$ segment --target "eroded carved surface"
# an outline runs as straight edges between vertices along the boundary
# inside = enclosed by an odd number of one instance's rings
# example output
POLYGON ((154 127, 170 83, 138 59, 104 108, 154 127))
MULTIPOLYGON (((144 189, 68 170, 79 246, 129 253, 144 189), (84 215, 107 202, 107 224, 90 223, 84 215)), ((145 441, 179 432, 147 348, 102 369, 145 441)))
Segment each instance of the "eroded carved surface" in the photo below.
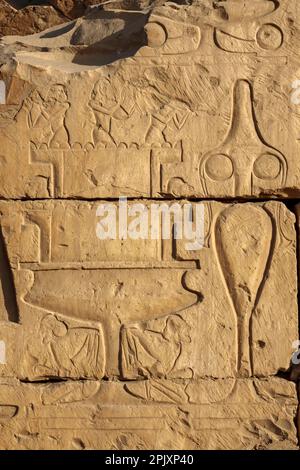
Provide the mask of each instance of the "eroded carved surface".
POLYGON ((224 197, 294 196, 298 194, 300 172, 297 158, 299 139, 299 114, 292 98, 294 82, 298 74, 299 25, 298 2, 255 1, 255 11, 249 2, 226 1, 222 7, 227 13, 222 18, 221 7, 209 8, 204 16, 204 6, 166 5, 140 11, 116 11, 95 7, 79 20, 34 36, 3 38, 2 53, 17 60, 16 74, 29 85, 26 99, 19 99, 20 109, 15 120, 1 128, 3 178, 1 194, 6 197, 116 197, 120 193, 131 196, 224 197), (17 160, 22 176, 15 185, 10 184, 5 175, 12 171, 17 160), (41 69, 39 74, 28 74, 28 64, 41 69), (23 135, 21 152, 14 136, 23 135), (80 75, 66 73, 86 70, 90 72, 80 75), (16 153, 14 159, 8 158, 12 151, 16 153), (107 160, 105 149, 112 154, 107 160))
POLYGON ((296 440, 292 422, 297 403, 293 385, 281 379, 272 378, 264 380, 240 381, 241 393, 238 398, 228 400, 226 405, 219 401, 219 394, 226 385, 221 381, 206 380, 214 391, 207 401, 198 398, 202 392, 200 383, 193 389, 186 383, 184 387, 187 391, 184 400, 176 383, 172 386, 169 382, 167 388, 171 401, 160 389, 160 384, 152 381, 145 384, 149 389, 147 395, 142 389, 146 382, 136 382, 137 390, 132 392, 134 383, 101 382, 101 384, 76 382, 71 389, 69 383, 42 385, 18 384, 12 381, 1 382, 1 391, 0 400, 6 404, 9 395, 11 405, 0 406, 1 434, 1 446, 5 448, 36 449, 45 447, 55 449, 91 449, 100 447, 104 449, 196 449, 200 448, 215 449, 233 448, 246 449, 296 449, 296 440), (180 408, 175 404, 180 402, 180 408))
MULTIPOLYGON (((283 199, 300 197, 298 90, 294 82, 299 79, 300 12, 297 0, 195 1, 191 5, 121 0, 119 11, 110 5, 90 7, 81 18, 31 36, 2 38, 0 45, 0 77, 5 96, 0 111, 0 445, 1 449, 297 449, 297 398, 300 365, 291 364, 291 357, 296 358, 294 343, 299 336, 297 289, 297 227, 293 202, 287 205, 283 199), (177 236, 181 228, 173 213, 168 237, 163 236, 164 220, 159 215, 157 237, 149 215, 154 205, 164 203, 168 212, 176 199, 178 211, 189 205, 188 220, 194 228, 198 212, 203 215, 199 239, 177 236), (114 237, 99 238, 99 203, 106 208, 123 203, 128 196, 128 227, 139 228, 138 236, 116 230, 114 237)), ((92 2, 51 2, 69 18, 77 16, 75 10, 92 2)), ((123 216, 114 211, 118 225, 123 216)))
MULTIPOLYGON (((93 408, 98 405, 94 392, 103 387, 101 379, 107 377, 116 381, 116 386, 110 381, 104 386, 110 396, 118 386, 124 397, 118 405, 131 403, 139 409, 140 399, 149 403, 149 413, 160 413, 162 404, 172 404, 176 415, 179 404, 187 404, 193 424, 181 445, 214 447, 216 438, 202 436, 201 405, 214 403, 204 420, 213 432, 221 435, 230 423, 221 408, 231 402, 234 410, 241 401, 251 411, 251 401, 265 395, 273 397, 273 392, 259 391, 266 383, 289 388, 288 397, 294 397, 284 409, 279 434, 268 442, 274 445, 295 445, 292 416, 295 409, 295 393, 293 385, 274 377, 279 370, 288 370, 291 350, 290 338, 296 338, 298 329, 297 315, 294 217, 283 204, 274 202, 239 204, 206 203, 205 247, 197 251, 185 251, 185 240, 98 240, 96 234, 96 212, 98 203, 59 201, 37 202, 4 202, 0 204, 3 238, 20 319, 19 324, 3 323, 2 338, 9 345, 16 344, 14 352, 8 349, 6 366, 1 368, 1 375, 33 382, 53 378, 70 378, 87 381, 46 386, 41 398, 44 404, 79 402, 75 417, 86 409, 86 397, 90 397, 93 408), (224 422, 213 420, 218 409, 224 422), (281 426, 289 428, 283 438, 281 426), (277 332, 279 326, 282 331, 279 343, 277 332), (76 231, 79 216, 81 224, 76 231)), ((231 446, 237 445, 243 431, 231 417, 233 430, 231 446)), ((271 417, 258 409, 258 422, 263 422, 268 436, 271 417)), ((46 419, 46 425, 60 430, 60 414, 46 419)), ((164 446, 164 442, 155 442, 144 435, 141 446, 164 446)), ((245 439, 246 446, 265 446, 264 440, 249 440, 245 439)), ((161 424, 155 424, 153 430, 166 426, 170 417, 167 412, 161 424)), ((75 433, 71 417, 65 437, 75 433)), ((91 432, 106 428, 96 422, 91 425, 91 432)), ((92 447, 98 441, 105 447, 110 444, 87 437, 92 447)), ((4 319, 10 314, 3 302, 4 319)), ((61 446, 73 446, 62 438, 61 446)), ((38 405, 44 417, 47 408, 38 405)), ((220 447, 226 447, 226 443, 221 436, 220 447)), ((250 411, 251 426, 256 426, 250 411)), ((275 398, 274 406, 279 406, 275 398)))

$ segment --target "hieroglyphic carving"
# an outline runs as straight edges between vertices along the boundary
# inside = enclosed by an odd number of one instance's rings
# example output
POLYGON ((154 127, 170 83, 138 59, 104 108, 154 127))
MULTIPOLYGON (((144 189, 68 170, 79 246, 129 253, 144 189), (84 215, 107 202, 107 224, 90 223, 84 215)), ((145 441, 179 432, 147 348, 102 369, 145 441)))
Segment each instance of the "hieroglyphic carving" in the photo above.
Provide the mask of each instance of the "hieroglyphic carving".
MULTIPOLYGON (((107 6, 94 8, 81 20, 30 38, 4 39, 7 56, 16 48, 12 63, 2 69, 16 74, 10 85, 6 80, 8 105, 0 109, 0 196, 27 201, 0 202, 1 231, 0 246, 0 345, 5 344, 5 359, 0 368, 0 417, 0 447, 43 448, 210 448, 294 448, 297 440, 293 420, 297 404, 294 384, 278 377, 278 371, 289 369, 292 340, 298 337, 294 217, 284 204, 272 202, 236 203, 232 198, 291 196, 299 192, 298 144, 300 119, 288 96, 292 81, 298 79, 299 25, 296 0, 224 0, 190 5, 167 4, 144 12, 106 11, 107 6), (170 240, 133 239, 99 240, 96 235, 97 198, 104 198, 106 204, 121 196, 136 198, 205 198, 202 245, 189 251, 185 240, 174 239, 175 227, 172 219, 170 240), (226 203, 211 200, 226 197, 226 203)), ((197 202, 193 202, 189 212, 191 222, 195 222, 197 202)), ((139 206, 158 202, 140 199, 139 206)))
POLYGON ((259 0, 239 2, 235 0, 228 0, 217 4, 217 8, 224 8, 224 20, 220 26, 215 28, 214 33, 214 40, 216 45, 224 51, 228 52, 248 54, 259 54, 278 50, 282 45, 284 38, 283 32, 279 26, 273 22, 280 4, 274 1, 264 0, 259 0))
POLYGON ((250 329, 251 315, 259 300, 259 295, 269 270, 273 233, 272 222, 269 216, 262 208, 247 205, 245 206, 232 206, 220 214, 215 227, 215 248, 219 263, 237 318, 237 377, 250 377, 253 373, 253 367, 251 353, 250 329), (239 265, 236 264, 236 256, 239 260, 239 265), (236 247, 233 253, 232 246, 236 247))
POLYGON ((79 381, 74 383, 66 382, 54 384, 46 385, 42 392, 42 401, 44 405, 48 405, 68 403, 72 403, 81 402, 86 400, 92 397, 99 391, 100 387, 100 382, 96 381, 79 381))
POLYGON ((156 320, 138 324, 127 325, 122 328, 121 333, 121 339, 122 361, 121 365, 124 378, 129 379, 134 379, 140 376, 148 378, 153 376, 160 378, 187 378, 192 376, 192 372, 188 367, 184 370, 181 369, 180 362, 183 350, 185 344, 191 342, 190 327, 180 315, 174 315, 162 320, 156 320))
POLYGON ((125 391, 135 398, 142 399, 148 402, 164 403, 183 404, 187 403, 189 400, 189 396, 187 392, 188 383, 180 383, 170 380, 150 378, 149 380, 128 382, 125 386, 125 391))
POLYGON ((36 338, 25 340, 24 348, 23 367, 23 375, 32 380, 39 380, 43 378, 59 377, 64 378, 68 377, 85 378, 102 378, 105 366, 105 353, 102 333, 100 328, 95 326, 84 324, 84 325, 69 327, 67 322, 61 318, 49 313, 41 320, 36 338))
POLYGON ((113 86, 108 79, 102 79, 96 83, 92 92, 89 104, 93 111, 94 117, 94 125, 93 138, 94 146, 97 147, 115 146, 115 142, 111 136, 111 123, 113 117, 122 111, 120 107, 120 95, 122 91, 114 87, 113 86))
POLYGON ((152 188, 154 194, 161 193, 170 193, 176 196, 182 196, 203 195, 208 196, 212 193, 219 196, 225 195, 234 196, 257 196, 262 193, 273 193, 276 187, 286 185, 288 165, 285 156, 275 148, 267 145, 259 130, 253 108, 253 100, 250 82, 244 80, 238 80, 233 89, 233 99, 231 119, 231 123, 223 143, 212 150, 202 153, 199 161, 196 152, 189 151, 189 161, 186 157, 185 147, 178 155, 174 152, 164 153, 155 151, 152 155, 152 177, 155 182, 152 188), (196 176, 196 169, 198 165, 200 177, 200 188, 196 176))
MULTIPOLYGON (((147 46, 141 48, 138 54, 148 57, 155 56, 162 54, 170 55, 175 54, 184 54, 189 53, 198 49, 200 44, 201 36, 201 30, 198 26, 184 22, 175 21, 165 16, 160 16, 153 14, 150 17, 145 27, 147 42, 147 46)), ((167 13, 162 6, 161 10, 162 14, 167 13)))
POLYGON ((35 89, 27 100, 25 104, 28 111, 28 126, 30 130, 30 139, 36 148, 55 149, 69 148, 69 141, 68 132, 66 128, 65 119, 66 113, 70 105, 68 101, 66 88, 62 85, 56 84, 51 86, 44 97, 35 89))
MULTIPOLYGON (((188 67, 181 64, 157 63, 141 63, 139 56, 132 62, 111 69, 106 73, 94 72, 84 78, 84 87, 78 87, 77 78, 70 78, 43 88, 36 88, 24 102, 23 110, 26 114, 27 140, 32 142, 27 166, 38 178, 28 190, 38 194, 42 186, 48 197, 115 197, 121 192, 132 197, 145 196, 163 197, 166 193, 173 196, 202 197, 212 194, 219 197, 269 195, 296 186, 295 180, 298 176, 297 163, 291 156, 297 153, 297 144, 290 135, 289 129, 283 129, 283 120, 269 117, 268 102, 274 100, 273 105, 290 111, 282 89, 286 86, 281 76, 275 93, 269 95, 265 93, 272 67, 264 69, 262 79, 249 72, 249 64, 243 66, 238 74, 230 65, 225 74, 221 74, 219 69, 201 56, 201 62, 192 60, 188 67), (224 135, 232 139, 231 145, 241 145, 255 146, 256 160, 239 154, 227 155, 224 148, 231 143, 223 138, 223 145, 218 145, 224 135), (231 124, 228 123, 229 101, 231 90, 233 98, 231 124), (280 145, 278 136, 284 134, 284 145, 280 145), (218 174, 219 167, 224 167, 224 174, 218 174), (106 158, 105 150, 110 151, 111 158, 106 158), (217 132, 211 133, 212 125, 216 126, 217 132), (75 109, 83 116, 79 121, 75 109), (213 155, 213 149, 223 151, 213 155), (264 124, 270 118, 270 127, 264 124), (248 133, 252 138, 246 143, 248 133), (197 174, 200 170, 200 185, 197 174), (168 151, 165 156, 161 149, 168 151), (48 119, 49 114, 56 117, 48 119)), ((11 163, 5 151, 2 156, 4 171, 11 163)), ((297 114, 292 112, 293 125, 291 131, 296 134, 297 114)), ((18 132, 23 132, 21 111, 17 120, 18 132)))
MULTIPOLYGON (((91 355, 96 343, 88 322, 100 322, 105 343, 107 375, 120 375, 120 366, 124 377, 185 378, 204 376, 206 369, 212 375, 224 374, 231 377, 250 376, 264 369, 264 350, 268 351, 267 370, 277 370, 284 356, 274 354, 272 342, 259 331, 261 321, 272 322, 272 315, 264 300, 270 290, 277 289, 291 313, 288 329, 294 328, 293 315, 295 300, 286 293, 281 285, 278 256, 285 258, 285 269, 294 272, 293 258, 295 236, 292 216, 281 204, 269 203, 264 205, 246 204, 224 206, 219 203, 205 203, 205 223, 204 248, 190 252, 186 250, 184 240, 165 240, 163 244, 156 240, 98 240, 96 234, 96 203, 59 202, 14 204, 14 218, 9 218, 11 203, 1 205, 3 223, 15 225, 14 231, 4 233, 8 256, 13 272, 13 285, 22 322, 33 316, 38 317, 37 344, 32 343, 33 350, 28 350, 29 358, 43 357, 41 350, 45 350, 44 365, 37 363, 36 377, 43 370, 59 367, 51 355, 51 350, 68 351, 74 360, 74 369, 63 366, 61 371, 80 374, 81 364, 76 365, 76 357, 79 349, 91 355), (205 351, 193 346, 202 342, 194 335, 207 335, 215 339, 221 334, 222 339, 205 351), (60 320, 61 314, 66 319, 83 321, 82 332, 77 347, 73 350, 73 341, 78 331, 76 325, 67 326, 69 320, 60 320), (230 344, 231 354, 222 364, 222 350, 230 344), (79 213, 82 224, 80 238, 75 237, 79 213), (264 348, 253 349, 253 342, 264 344, 264 348), (245 260, 236 267, 236 254, 241 259, 245 260), (191 356, 187 352, 192 344, 194 350, 191 356), (25 241, 33 236, 34 245, 25 241), (48 325, 49 334, 45 333, 44 324, 48 325), (144 300, 152 297, 151 306, 144 300), (230 247, 237 244, 233 255, 230 247), (41 248, 48 256, 40 256, 41 248), (120 346, 123 359, 119 362, 120 346), (19 249, 25 243, 28 250, 19 249)), ((280 350, 284 351, 291 346, 287 342, 280 350)), ((93 371, 98 369, 94 362, 93 371)))
POLYGON ((1 435, 1 448, 36 449, 44 447, 56 449, 71 448, 75 449, 94 448, 116 449, 179 448, 196 448, 214 449, 218 441, 218 448, 225 449, 231 448, 250 449, 254 446, 273 449, 287 448, 296 449, 297 442, 295 433, 290 423, 297 406, 297 400, 293 384, 277 377, 264 380, 254 379, 249 385, 248 380, 241 380, 244 393, 236 401, 224 403, 214 403, 216 397, 224 385, 222 381, 206 379, 211 383, 211 393, 206 403, 201 402, 201 384, 193 384, 193 390, 188 391, 190 402, 182 394, 180 402, 179 387, 189 389, 189 384, 181 385, 173 382, 169 384, 170 393, 168 397, 162 393, 154 381, 149 397, 141 391, 147 384, 143 381, 121 383, 104 381, 99 388, 96 383, 83 385, 79 382, 73 382, 74 392, 73 397, 69 395, 70 383, 48 384, 28 384, 5 381, 1 380, 0 407, 1 435), (125 389, 134 390, 134 384, 141 395, 138 399, 125 389), (77 398, 80 393, 88 396, 78 403, 77 398))
POLYGON ((278 184, 285 184, 287 167, 285 158, 275 149, 266 145, 261 137, 257 128, 252 106, 250 83, 244 81, 238 81, 235 86, 234 93, 231 126, 224 141, 220 146, 206 154, 202 159, 200 171, 200 178, 207 194, 211 191, 218 192, 218 186, 224 185, 225 190, 237 196, 244 194, 252 195, 256 193, 258 188, 268 188, 270 192, 273 187, 278 184))
MULTIPOLYGON (((206 224, 205 247, 192 256, 200 261, 184 261, 183 243, 176 242, 180 248, 180 257, 171 251, 174 260, 158 257, 154 271, 152 254, 147 262, 145 254, 139 269, 126 269, 122 252, 116 258, 113 251, 105 250, 107 258, 99 257, 98 265, 90 258, 84 241, 89 239, 91 247, 97 242, 81 232, 81 244, 72 243, 78 257, 63 254, 71 240, 54 233, 67 234, 74 229, 77 212, 90 234, 96 207, 94 203, 56 202, 1 203, 2 222, 7 226, 15 227, 11 234, 5 228, 4 235, 9 260, 12 264, 18 303, 23 324, 13 331, 21 353, 21 369, 15 373, 27 381, 55 378, 99 379, 105 375, 111 378, 121 378, 120 387, 116 393, 110 380, 108 389, 94 382, 86 385, 81 382, 43 385, 40 396, 41 403, 27 423, 33 433, 38 427, 43 434, 49 428, 62 432, 59 416, 67 417, 64 406, 84 406, 82 413, 102 398, 107 405, 108 396, 120 402, 153 406, 161 404, 191 406, 195 432, 199 433, 204 425, 203 416, 197 416, 196 406, 212 406, 211 413, 229 406, 238 420, 238 405, 248 396, 249 415, 244 424, 249 427, 253 406, 260 410, 258 402, 272 399, 273 385, 265 393, 253 377, 259 372, 263 376, 282 367, 287 355, 280 352, 289 349, 290 345, 276 342, 276 330, 263 327, 265 323, 281 320, 287 306, 291 315, 286 323, 287 337, 296 333, 295 299, 291 299, 289 286, 281 281, 294 272, 294 240, 293 217, 281 203, 227 205, 208 202, 210 217, 206 224), (50 240, 49 257, 29 258, 27 251, 17 249, 26 230, 18 230, 20 226, 39 227, 39 239, 46 246, 50 240), (273 362, 265 364, 266 354, 275 348, 273 362), (278 309, 266 302, 265 291, 268 299, 271 292, 278 309), (228 364, 224 354, 224 349, 231 351, 228 364), (256 352, 256 343, 266 345, 256 352), (48 222, 58 216, 59 223, 48 222), (237 267, 235 255, 241 261, 237 267), (211 340, 206 344, 207 334, 211 340), (235 244, 235 253, 230 251, 235 244)), ((97 413, 89 427, 109 432, 115 427, 122 428, 116 416, 109 422, 97 413)), ((124 244, 132 268, 141 262, 134 252, 135 245, 124 244)), ((79 433, 70 415, 65 424, 68 433, 79 433)), ((168 413, 159 425, 156 420, 148 422, 149 429, 157 429, 171 418, 168 413)), ((145 426, 126 419, 127 425, 139 428, 142 434, 145 426)), ((11 344, 13 336, 12 332, 4 334, 7 344, 11 344)), ((86 429, 87 424, 82 417, 81 428, 86 429)), ((10 350, 7 358, 10 363, 12 359, 10 350)), ((11 405, 19 406, 17 398, 11 405)), ((224 421, 222 429, 229 423, 224 421)))

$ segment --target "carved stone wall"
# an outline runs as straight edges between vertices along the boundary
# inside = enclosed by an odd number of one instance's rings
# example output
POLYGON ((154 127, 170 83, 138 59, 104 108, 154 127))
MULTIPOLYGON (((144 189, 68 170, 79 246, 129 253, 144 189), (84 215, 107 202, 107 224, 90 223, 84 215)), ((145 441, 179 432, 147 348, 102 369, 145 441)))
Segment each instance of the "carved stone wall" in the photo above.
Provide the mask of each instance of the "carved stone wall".
POLYGON ((298 238, 300 186, 300 58, 300 13, 298 0, 229 0, 218 2, 199 0, 187 6, 168 3, 134 11, 92 7, 82 18, 31 36, 6 36, 0 41, 0 77, 5 96, 0 111, 0 449, 297 449, 299 367, 298 278, 299 242, 298 238), (138 236, 99 237, 99 207, 119 208, 125 199, 131 224, 137 211, 144 222, 144 232, 138 236), (201 243, 191 247, 186 233, 178 237, 178 224, 171 218, 170 237, 163 236, 163 218, 159 218, 159 234, 155 238, 149 214, 154 206, 163 204, 166 211, 190 209, 189 221, 194 226, 201 209, 201 243))
POLYGON ((37 0, 34 5, 30 5, 30 2, 17 2, 2 0, 0 0, 0 37, 7 35, 18 34, 31 34, 42 31, 48 28, 64 23, 67 19, 60 11, 55 9, 50 5, 48 3, 44 5, 36 5, 37 0), (21 9, 17 9, 20 3, 24 7, 21 9))

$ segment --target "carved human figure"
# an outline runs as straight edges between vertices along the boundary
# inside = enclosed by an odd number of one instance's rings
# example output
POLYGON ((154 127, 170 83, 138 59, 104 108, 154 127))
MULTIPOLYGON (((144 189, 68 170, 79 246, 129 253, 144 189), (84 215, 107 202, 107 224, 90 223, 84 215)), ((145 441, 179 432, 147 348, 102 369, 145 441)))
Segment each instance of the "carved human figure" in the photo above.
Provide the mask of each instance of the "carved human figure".
POLYGON ((121 331, 122 371, 123 375, 127 378, 133 378, 138 376, 162 378, 191 377, 192 371, 188 368, 182 371, 179 365, 179 360, 182 354, 184 345, 191 342, 190 327, 182 317, 178 315, 171 315, 164 322, 164 326, 161 327, 161 320, 155 320, 144 324, 138 323, 123 327, 121 331))
POLYGON ((190 113, 188 106, 180 100, 172 99, 168 96, 155 85, 155 78, 142 76, 129 79, 121 75, 110 78, 104 78, 97 81, 92 91, 89 103, 89 107, 92 112, 92 119, 88 119, 88 127, 93 126, 92 137, 95 147, 119 146, 123 144, 127 147, 147 144, 153 147, 171 147, 171 141, 175 147, 180 138, 179 133, 186 121, 190 113))
POLYGON ((89 105, 93 112, 93 121, 94 125, 93 136, 94 143, 96 147, 105 147, 109 144, 114 146, 115 143, 111 135, 111 123, 112 117, 117 117, 120 113, 120 91, 115 88, 109 79, 101 79, 95 84, 91 94, 89 105))
POLYGON ((36 90, 34 90, 29 97, 25 104, 25 109, 27 112, 27 123, 30 130, 30 140, 37 148, 49 141, 51 134, 51 127, 46 110, 44 106, 44 101, 40 93, 36 90))
POLYGON ((183 95, 178 97, 165 87, 165 82, 169 77, 146 70, 143 76, 135 77, 128 84, 128 89, 126 89, 126 98, 122 105, 130 115, 140 116, 140 121, 139 125, 142 130, 142 124, 141 117, 150 116, 144 136, 145 143, 153 147, 175 147, 180 137, 179 131, 181 130, 191 112, 188 104, 188 100, 183 95))
POLYGON ((34 377, 55 376, 65 377, 76 373, 81 376, 88 375, 88 370, 97 370, 99 362, 100 342, 99 332, 95 329, 86 327, 82 328, 78 327, 73 327, 69 328, 65 322, 60 320, 51 314, 47 314, 41 321, 38 338, 28 344, 27 351, 27 361, 30 362, 34 377))
POLYGON ((66 113, 70 106, 68 99, 66 90, 63 85, 56 84, 56 85, 51 86, 47 94, 46 100, 44 105, 45 107, 46 114, 49 120, 51 128, 51 135, 48 144, 49 148, 68 148, 69 137, 65 121, 66 117, 66 113))
POLYGON ((160 146, 167 147, 176 146, 179 137, 179 133, 186 121, 191 111, 183 104, 175 101, 167 104, 152 115, 152 119, 151 126, 146 137, 146 141, 154 147, 160 146))
POLYGON ((62 148, 68 148, 69 137, 65 122, 66 113, 70 105, 69 105, 66 91, 64 85, 56 84, 51 86, 46 95, 45 99, 43 99, 40 93, 36 90, 33 91, 26 103, 25 108, 27 111, 27 121, 30 132, 30 140, 38 147, 44 145, 48 148, 53 148, 57 149, 62 148))

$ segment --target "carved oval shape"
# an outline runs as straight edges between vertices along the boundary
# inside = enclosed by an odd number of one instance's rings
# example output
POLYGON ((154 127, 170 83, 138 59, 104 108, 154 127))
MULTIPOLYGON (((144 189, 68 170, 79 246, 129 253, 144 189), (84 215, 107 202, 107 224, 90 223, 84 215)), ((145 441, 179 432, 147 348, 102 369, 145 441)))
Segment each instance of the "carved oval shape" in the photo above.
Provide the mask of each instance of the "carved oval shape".
POLYGON ((156 22, 150 22, 145 26, 145 30, 147 37, 147 44, 148 46, 153 48, 160 47, 166 42, 167 38, 167 33, 164 27, 160 24, 156 22))
POLYGON ((212 180, 219 181, 224 181, 228 179, 232 176, 233 172, 233 165, 231 159, 227 155, 221 154, 216 154, 208 158, 205 165, 205 169, 207 174, 212 180))
POLYGON ((281 30, 277 25, 273 24, 264 24, 258 30, 256 35, 256 39, 258 44, 262 49, 269 50, 275 50, 281 47, 283 40, 283 34, 281 30))
POLYGON ((265 180, 272 180, 276 178, 280 174, 281 168, 281 164, 280 159, 276 156, 270 153, 266 153, 257 158, 254 164, 253 169, 254 174, 257 178, 265 180))

